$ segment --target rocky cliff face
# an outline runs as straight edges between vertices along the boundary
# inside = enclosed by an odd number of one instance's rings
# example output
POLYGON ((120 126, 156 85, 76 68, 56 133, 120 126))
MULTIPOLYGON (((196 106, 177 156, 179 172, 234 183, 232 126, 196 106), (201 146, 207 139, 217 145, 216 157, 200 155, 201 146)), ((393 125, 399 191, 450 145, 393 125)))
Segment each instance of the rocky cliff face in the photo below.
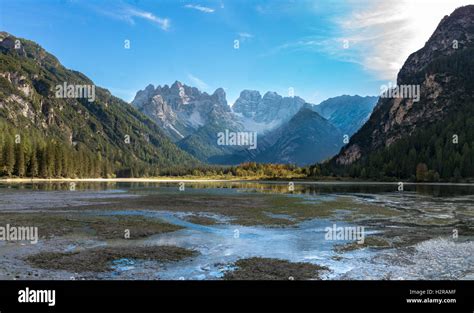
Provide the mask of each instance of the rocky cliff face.
POLYGON ((431 63, 436 59, 440 57, 453 55, 471 47, 474 40, 474 5, 471 5, 459 8, 452 12, 452 14, 443 18, 432 35, 426 43, 424 47, 410 55, 401 69, 398 75, 398 84, 408 82, 422 69, 431 63))
POLYGON ((456 9, 450 16, 444 17, 434 32, 423 48, 409 56, 398 75, 397 85, 412 88, 419 88, 419 101, 413 97, 396 97, 380 98, 370 118, 364 126, 351 138, 350 142, 334 160, 339 164, 350 164, 377 149, 389 146, 404 136, 409 136, 417 129, 421 129, 441 120, 456 108, 457 103, 473 96, 474 87, 470 79, 465 78, 473 76, 468 73, 470 65, 469 60, 474 54, 474 4, 456 9))
POLYGON ((227 103, 225 93, 222 88, 217 89, 212 95, 200 91, 196 88, 185 85, 176 80, 175 84, 155 87, 149 84, 144 90, 139 91, 132 103, 137 108, 156 122, 174 141, 178 141, 188 136, 201 127, 210 123, 220 123, 223 127, 240 128, 227 103))
POLYGON ((240 147, 218 145, 217 140, 218 133, 227 131, 236 132, 244 129, 239 119, 232 111, 227 102, 225 91, 220 87, 211 95, 196 88, 188 86, 177 81, 170 86, 166 85, 156 87, 149 85, 143 90, 139 91, 132 103, 139 110, 156 122, 167 135, 183 149, 203 161, 213 163, 212 159, 218 156, 235 152, 240 147))
POLYGON ((286 122, 294 116, 305 103, 303 99, 299 97, 283 97, 275 92, 268 92, 262 97, 258 91, 250 90, 243 90, 232 108, 235 113, 241 114, 243 122, 246 128, 264 132, 275 128, 286 122))

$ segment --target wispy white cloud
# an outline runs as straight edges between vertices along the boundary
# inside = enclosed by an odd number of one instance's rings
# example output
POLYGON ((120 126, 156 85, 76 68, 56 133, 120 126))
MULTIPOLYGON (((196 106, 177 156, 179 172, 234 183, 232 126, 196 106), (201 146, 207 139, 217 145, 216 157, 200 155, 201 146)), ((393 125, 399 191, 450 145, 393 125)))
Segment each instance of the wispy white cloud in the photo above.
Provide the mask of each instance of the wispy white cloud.
POLYGON ((246 33, 239 33, 239 36, 243 38, 252 38, 253 36, 252 34, 246 33))
POLYGON ((133 6, 126 4, 122 2, 118 2, 114 5, 109 6, 106 11, 102 7, 94 5, 87 5, 92 9, 101 14, 112 18, 126 22, 134 26, 136 19, 142 19, 150 22, 156 25, 165 31, 169 29, 171 25, 170 19, 157 16, 151 12, 143 10, 133 6))
POLYGON ((237 34, 240 41, 243 42, 250 39, 254 37, 252 34, 245 32, 241 32, 237 34))
POLYGON ((443 17, 463 5, 469 4, 473 0, 451 0, 447 1, 433 0, 400 0, 394 1, 366 0, 362 6, 359 2, 351 12, 335 20, 336 31, 334 37, 325 37, 311 36, 284 43, 263 55, 295 51, 312 51, 322 53, 342 61, 360 64, 366 70, 374 74, 379 79, 395 80, 397 73, 410 54, 423 47, 443 17))
POLYGON ((167 18, 161 18, 154 15, 153 13, 141 10, 131 7, 127 7, 124 12, 132 21, 136 17, 144 19, 156 24, 161 28, 164 30, 168 30, 170 26, 170 20, 167 18))
POLYGON ((336 38, 336 42, 346 42, 346 47, 333 52, 334 55, 347 55, 354 61, 363 65, 365 69, 374 73, 378 78, 394 80, 399 70, 409 55, 421 48, 429 38, 442 18, 458 7, 469 3, 473 0, 451 0, 447 1, 433 0, 422 0, 414 1, 410 0, 388 1, 369 0, 365 7, 354 10, 350 15, 336 21, 341 26, 342 33, 340 38, 336 38))
POLYGON ((238 37, 245 38, 253 38, 254 36, 252 34, 244 32, 242 32, 238 34, 240 36, 238 37))
POLYGON ((215 9, 208 7, 203 6, 194 4, 188 4, 184 6, 185 8, 197 10, 206 13, 214 13, 215 11, 215 9))
POLYGON ((199 78, 191 74, 188 74, 188 78, 192 83, 194 85, 198 88, 202 90, 206 90, 209 89, 209 85, 199 78))

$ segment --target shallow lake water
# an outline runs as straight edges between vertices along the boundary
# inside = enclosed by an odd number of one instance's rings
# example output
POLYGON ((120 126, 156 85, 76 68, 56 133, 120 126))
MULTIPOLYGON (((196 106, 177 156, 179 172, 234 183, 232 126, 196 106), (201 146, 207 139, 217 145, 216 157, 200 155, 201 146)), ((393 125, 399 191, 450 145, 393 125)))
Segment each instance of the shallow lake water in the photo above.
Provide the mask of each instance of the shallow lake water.
MULTIPOLYGON (((220 279, 226 271, 233 269, 233 263, 239 259, 255 257, 274 258, 295 262, 306 262, 329 267, 320 276, 324 279, 474 279, 474 185, 427 185, 405 184, 403 191, 399 191, 397 183, 377 184, 323 183, 317 184, 295 182, 293 191, 286 182, 247 182, 185 183, 185 189, 180 191, 178 183, 74 183, 73 189, 69 183, 0 184, 0 212, 59 212, 78 211, 91 216, 139 216, 151 219, 158 219, 183 228, 176 231, 153 235, 137 241, 145 245, 170 245, 197 250, 199 255, 190 259, 161 265, 161 271, 150 270, 148 262, 126 259, 115 260, 111 266, 112 271, 95 275, 99 279, 136 279, 138 273, 143 273, 147 279, 220 279), (264 224, 244 225, 236 220, 237 212, 232 211, 235 199, 249 199, 250 206, 255 198, 283 197, 298 200, 305 209, 305 216, 291 214, 302 208, 281 203, 283 213, 266 208, 256 208, 272 219, 292 221, 290 225, 268 225, 264 224), (376 236, 390 243, 388 247, 362 246, 355 249, 337 250, 338 246, 350 244, 353 240, 326 240, 327 227, 364 226, 364 237, 376 236), (332 203, 338 204, 339 199, 371 210, 359 211, 336 207, 331 211, 332 203), (188 220, 189 215, 213 219, 215 223, 204 225, 188 220), (147 197, 157 201, 140 206, 137 201, 147 197), (311 209, 318 210, 326 203, 325 214, 311 214, 311 209), (218 203, 214 211, 213 202, 204 202, 208 199, 222 199, 223 203, 218 203), (178 207, 185 200, 188 206, 178 207), (165 205, 164 200, 171 202, 165 205)), ((63 250, 72 251, 80 247, 80 243, 66 246, 63 250)), ((114 242, 93 241, 92 245, 108 245, 114 242)), ((7 251, 5 244, 0 242, 0 256, 7 251)), ((42 246, 48 249, 48 241, 43 241, 42 246)))

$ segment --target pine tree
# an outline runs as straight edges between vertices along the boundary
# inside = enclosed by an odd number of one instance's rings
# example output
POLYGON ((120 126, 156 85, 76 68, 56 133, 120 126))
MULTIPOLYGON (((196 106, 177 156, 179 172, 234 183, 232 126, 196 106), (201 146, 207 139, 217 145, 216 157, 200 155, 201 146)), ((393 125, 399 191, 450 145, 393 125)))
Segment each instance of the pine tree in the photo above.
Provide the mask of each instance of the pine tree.
POLYGON ((30 177, 37 177, 39 172, 39 167, 38 163, 36 147, 33 147, 32 150, 28 167, 27 175, 30 177))
POLYGON ((54 176, 58 177, 62 176, 63 170, 62 165, 63 167, 63 157, 64 157, 62 149, 62 145, 58 143, 54 145, 54 152, 55 156, 54 161, 54 176))
POLYGON ((42 147, 38 150, 39 162, 39 175, 44 178, 48 177, 48 165, 46 151, 46 147, 42 147))
POLYGON ((16 158, 14 173, 19 177, 24 177, 26 172, 25 167, 25 160, 23 144, 18 142, 15 146, 15 160, 16 158))
POLYGON ((419 181, 425 181, 427 178, 428 169, 426 164, 424 163, 419 163, 416 168, 416 180, 419 181))
POLYGON ((51 142, 50 141, 47 145, 46 150, 46 159, 47 173, 47 177, 51 177, 55 176, 55 153, 54 144, 51 142))
POLYGON ((5 165, 5 174, 10 177, 13 173, 15 164, 15 156, 14 145, 12 139, 9 137, 7 137, 5 144, 3 160, 3 162, 5 165))
POLYGON ((470 177, 474 175, 474 170, 472 167, 472 161, 471 157, 470 150, 468 143, 465 143, 463 147, 461 159, 461 173, 463 177, 470 177))
POLYGON ((4 143, 3 134, 1 134, 0 137, 0 175, 2 175, 4 164, 3 155, 4 143))

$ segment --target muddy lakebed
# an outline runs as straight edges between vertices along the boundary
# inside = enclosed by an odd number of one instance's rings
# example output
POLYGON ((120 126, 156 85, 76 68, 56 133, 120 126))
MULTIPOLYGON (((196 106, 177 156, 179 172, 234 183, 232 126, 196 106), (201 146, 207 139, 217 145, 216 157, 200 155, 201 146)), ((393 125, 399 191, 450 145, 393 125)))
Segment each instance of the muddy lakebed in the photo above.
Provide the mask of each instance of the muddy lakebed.
POLYGON ((350 183, 324 183, 294 182, 294 190, 286 182, 187 182, 183 184, 158 182, 47 182, 41 183, 0 183, 0 226, 37 227, 39 236, 38 242, 0 240, 0 280, 25 279, 131 279, 157 280, 274 279, 284 280, 329 279, 474 279, 474 185, 428 185, 406 184, 401 192, 396 183, 378 184, 350 183), (363 228, 363 241, 327 237, 328 228, 363 228))

